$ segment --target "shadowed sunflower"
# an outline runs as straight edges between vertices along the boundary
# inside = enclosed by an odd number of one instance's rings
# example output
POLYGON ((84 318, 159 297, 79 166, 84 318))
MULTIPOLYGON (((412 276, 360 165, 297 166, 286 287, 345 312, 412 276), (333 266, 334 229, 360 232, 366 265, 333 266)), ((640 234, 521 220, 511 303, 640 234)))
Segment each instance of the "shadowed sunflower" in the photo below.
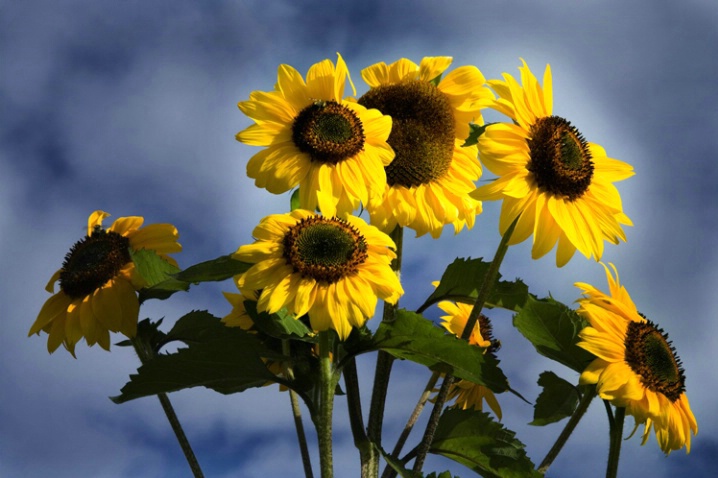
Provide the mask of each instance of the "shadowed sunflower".
POLYGON ((626 240, 622 225, 632 225, 630 219, 623 213, 620 195, 612 183, 633 176, 633 168, 625 162, 608 158, 602 146, 586 141, 577 128, 563 118, 552 114, 553 101, 551 71, 548 65, 545 71, 542 88, 524 61, 520 69, 522 86, 509 74, 504 74, 504 81, 496 80, 487 82, 500 96, 491 107, 511 118, 514 123, 489 124, 478 140, 479 156, 483 164, 500 178, 477 189, 471 196, 480 200, 503 200, 499 228, 502 236, 518 215, 521 215, 508 244, 519 244, 533 234, 532 258, 536 259, 546 255, 558 242, 556 262, 560 268, 569 261, 577 249, 587 257, 602 258, 604 240, 618 245, 619 240, 626 240))
POLYGON ((238 103, 241 111, 256 123, 237 134, 235 139, 250 145, 267 147, 249 159, 247 173, 257 186, 277 195, 299 185, 300 207, 309 210, 319 209, 327 216, 346 215, 368 202, 371 194, 382 194, 386 183, 385 167, 393 160, 394 154, 387 141, 391 128, 391 117, 343 98, 348 69, 340 54, 336 66, 328 59, 313 65, 309 70, 305 81, 297 70, 285 64, 278 67, 278 80, 273 92, 252 91, 249 100, 238 103))
POLYGON ((176 267, 176 261, 165 254, 181 252, 177 230, 172 224, 154 224, 141 228, 144 218, 135 216, 118 218, 108 229, 103 229, 102 222, 110 214, 97 210, 89 216, 87 236, 73 245, 66 257, 61 268, 51 278, 46 288, 48 292, 53 293, 55 282, 59 280, 60 290, 45 302, 28 335, 43 331, 48 333, 48 351, 52 354, 62 343, 74 357, 75 344, 84 337, 89 347, 97 343, 108 351, 110 347, 109 331, 120 332, 129 338, 136 334, 139 308, 139 303, 136 291, 147 285, 136 269, 130 252, 145 249, 154 251, 165 260, 176 267))
POLYGON ((419 236, 429 233, 435 238, 439 237, 445 224, 452 224, 456 234, 465 227, 473 228, 476 215, 481 213, 481 202, 473 199, 469 195, 482 173, 475 146, 462 147, 469 134, 469 122, 484 123, 480 110, 494 100, 490 89, 484 87, 485 79, 477 67, 465 66, 453 70, 437 83, 436 79, 449 67, 452 57, 424 57, 418 66, 405 58, 388 65, 382 62, 362 70, 362 76, 371 89, 357 101, 364 106, 377 109, 392 117, 392 129, 388 141, 396 154, 394 161, 386 167, 387 186, 383 194, 373 198, 368 205, 372 223, 385 231, 391 231, 397 224, 414 229, 419 236))
POLYGON ((221 319, 220 321, 229 327, 238 327, 248 332, 254 328, 254 322, 247 312, 244 303, 247 300, 257 300, 256 293, 251 294, 251 299, 240 293, 236 293, 222 292, 228 302, 232 305, 232 311, 221 319))
POLYGON ((344 219, 323 217, 306 210, 295 210, 290 213, 266 216, 253 231, 255 244, 241 246, 233 256, 237 260, 254 264, 249 270, 236 278, 239 291, 260 290, 256 310, 274 313, 285 307, 298 318, 308 313, 314 331, 336 330, 341 340, 345 339, 354 327, 361 327, 367 319, 373 316, 378 298, 394 304, 404 292, 399 281, 389 264, 396 255, 390 248, 395 248, 393 241, 385 234, 356 217, 348 216, 344 219))
POLYGON ((646 444, 651 428, 654 429, 661 450, 667 454, 684 446, 690 453, 691 433, 696 434, 698 427, 685 392, 685 381, 684 370, 667 335, 652 322, 639 314, 627 291, 620 283, 615 267, 611 264, 615 277, 605 265, 610 295, 606 295, 589 284, 575 283, 586 297, 578 300, 580 306, 578 313, 587 319, 590 324, 578 334, 582 341, 577 344, 597 357, 580 376, 580 384, 596 384, 599 396, 619 407, 625 407, 627 413, 634 416, 637 428, 640 424, 645 424, 642 444, 646 444))
MULTIPOLYGON (((455 399, 454 407, 464 409, 473 408, 482 411, 484 400, 500 421, 502 417, 502 412, 499 404, 493 392, 489 388, 462 379, 453 383, 448 393, 447 400, 455 399)), ((436 305, 449 315, 440 317, 443 319, 442 326, 448 331, 461 338, 473 305, 448 301, 441 301, 436 305)), ((469 338, 469 344, 484 348, 484 353, 492 354, 500 348, 500 343, 492 338, 490 319, 482 314, 479 318, 472 333, 469 338)))

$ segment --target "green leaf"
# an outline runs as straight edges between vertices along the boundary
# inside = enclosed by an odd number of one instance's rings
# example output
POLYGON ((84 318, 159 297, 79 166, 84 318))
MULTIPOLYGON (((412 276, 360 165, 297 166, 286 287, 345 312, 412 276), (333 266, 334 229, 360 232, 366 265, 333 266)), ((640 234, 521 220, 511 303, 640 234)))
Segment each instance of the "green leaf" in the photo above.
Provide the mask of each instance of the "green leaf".
POLYGON ((552 298, 538 299, 530 297, 527 302, 514 317, 513 324, 534 346, 539 353, 568 367, 577 372, 582 372, 595 357, 585 350, 577 346, 578 338, 578 332, 588 324, 573 310, 552 298))
POLYGON ((495 123, 488 123, 484 125, 479 125, 471 123, 469 125, 470 129, 470 133, 468 137, 462 147, 476 145, 480 136, 485 132, 486 127, 495 123))
POLYGON ((142 277, 147 284, 147 287, 151 287, 170 279, 172 275, 177 273, 180 269, 164 259, 153 250, 143 249, 137 251, 130 249, 130 255, 137 271, 142 277))
POLYGON ((452 373, 457 377, 486 386, 497 393, 510 390, 506 377, 498 366, 499 361, 492 354, 484 354, 482 349, 445 332, 423 316, 402 309, 397 312, 396 320, 389 322, 382 322, 373 337, 374 348, 383 350, 398 358, 407 359, 426 366, 432 370, 444 373, 452 373))
POLYGON ((144 288, 139 291, 139 301, 142 303, 149 299, 165 300, 177 292, 182 291, 187 291, 190 286, 188 283, 171 278, 157 284, 148 288, 144 288))
POLYGON ((399 459, 394 457, 387 453, 378 445, 374 443, 374 446, 382 455, 386 461, 388 466, 392 468, 401 478, 423 478, 423 474, 406 469, 403 463, 399 459))
POLYGON ((311 331, 306 325, 284 309, 274 314, 269 314, 265 312, 258 313, 256 307, 256 301, 247 300, 243 303, 248 314, 252 319, 257 329, 272 337, 279 338, 290 338, 294 339, 301 338, 307 338, 314 342, 316 340, 311 331))
MULTIPOLYGON (((431 305, 443 300, 450 300, 468 303, 473 303, 478 295, 478 291, 490 266, 490 262, 485 262, 482 258, 474 259, 457 258, 453 263, 449 265, 443 274, 439 285, 418 310, 423 311, 431 305)), ((516 310, 528 300, 529 295, 527 286, 521 280, 511 281, 499 281, 500 273, 486 304, 489 307, 500 307, 511 310, 516 310)))
POLYGON ((216 318, 201 312, 193 312, 179 320, 183 323, 174 328, 168 335, 188 342, 190 347, 179 349, 176 353, 158 355, 145 363, 138 369, 138 373, 130 376, 130 381, 122 388, 120 396, 110 398, 116 403, 121 403, 141 397, 162 393, 167 393, 197 386, 203 386, 224 394, 240 392, 248 388, 262 386, 269 381, 273 381, 276 377, 265 366, 262 357, 277 357, 278 355, 263 346, 255 336, 237 328, 226 327, 216 318), (206 327, 201 324, 202 320, 207 322, 206 327))
POLYGON ((290 201, 290 211, 293 211, 300 208, 300 200, 299 195, 300 191, 298 187, 297 189, 295 189, 291 196, 290 201))
POLYGON ((577 388, 573 385, 550 371, 545 371, 539 376, 538 383, 543 389, 536 401, 534 409, 534 420, 529 425, 542 426, 559 421, 573 414, 579 401, 580 396, 577 388))
POLYGON ((498 478, 515 478, 538 477, 544 476, 534 469, 534 465, 526 454, 523 444, 515 438, 515 433, 507 429, 493 420, 489 414, 475 410, 447 409, 441 417, 429 452, 444 456, 460 463, 485 477, 498 478))
POLYGON ((245 272, 253 265, 233 259, 231 254, 208 261, 203 262, 192 266, 175 275, 174 278, 187 283, 198 283, 212 281, 222 281, 245 272))

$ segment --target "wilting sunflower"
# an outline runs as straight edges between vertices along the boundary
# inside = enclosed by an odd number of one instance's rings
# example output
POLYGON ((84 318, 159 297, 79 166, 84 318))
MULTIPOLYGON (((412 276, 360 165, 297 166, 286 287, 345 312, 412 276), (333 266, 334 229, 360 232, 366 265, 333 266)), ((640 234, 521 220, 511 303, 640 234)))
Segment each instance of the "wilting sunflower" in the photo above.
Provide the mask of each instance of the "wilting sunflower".
POLYGON ((580 376, 580 384, 596 384, 599 396, 619 407, 625 407, 628 414, 634 416, 637 426, 644 423, 643 445, 647 440, 652 427, 662 451, 667 454, 684 446, 690 453, 691 433, 696 434, 698 427, 685 392, 685 375, 680 361, 666 333, 638 312, 626 289, 620 284, 616 268, 611 264, 616 279, 605 265, 610 295, 606 295, 589 284, 575 283, 586 297, 578 300, 580 307, 578 311, 591 324, 578 334, 582 341, 577 344, 597 357, 580 376))
MULTIPOLYGON (((493 392, 485 386, 476 384, 466 380, 457 380, 452 385, 446 400, 455 399, 455 407, 463 409, 473 408, 479 410, 483 410, 483 401, 485 401, 500 421, 502 417, 501 408, 493 392)), ((442 326, 448 331, 460 338, 465 327, 472 309, 472 305, 461 303, 456 303, 449 301, 441 301, 436 305, 449 315, 440 317, 443 319, 442 326)), ((484 348, 484 353, 492 354, 500 347, 500 343, 492 338, 490 320, 482 314, 476 324, 469 338, 469 344, 484 348)))
POLYGON ((484 86, 485 78, 475 66, 462 66, 452 71, 439 81, 434 81, 451 65, 452 57, 425 57, 418 66, 405 58, 388 65, 382 62, 362 70, 362 76, 371 89, 357 101, 364 106, 377 109, 392 117, 392 129, 388 141, 396 154, 394 161, 386 167, 387 185, 383 194, 373 198, 368 205, 372 223, 385 231, 390 231, 398 224, 415 230, 418 236, 428 233, 437 238, 446 224, 453 224, 456 234, 465 226, 472 228, 477 214, 481 213, 481 202, 473 199, 469 195, 481 175, 476 146, 462 147, 469 134, 469 122, 483 124, 481 111, 493 98, 491 91, 484 86))
POLYGON ((522 86, 509 74, 504 74, 504 81, 496 80, 488 82, 500 97, 490 107, 510 117, 513 123, 498 123, 488 125, 478 141, 479 155, 482 163, 499 178, 477 189, 471 196, 481 200, 503 200, 499 228, 502 236, 518 215, 521 216, 508 244, 518 244, 533 234, 532 258, 536 259, 548 253, 558 241, 556 262, 559 267, 565 265, 571 258, 577 249, 587 257, 602 258, 604 240, 618 245, 619 240, 626 240, 622 225, 633 225, 623 211, 620 196, 613 183, 633 176, 633 168, 625 162, 608 158, 602 146, 586 141, 580 131, 567 120, 552 113, 553 105, 552 82, 550 66, 546 67, 542 88, 524 61, 520 69, 522 86))
POLYGON ((250 145, 267 147, 249 159, 247 166, 247 175, 254 179, 257 186, 277 195, 299 185, 300 207, 309 210, 319 209, 327 216, 346 215, 369 201, 370 195, 382 193, 386 184, 385 168, 395 156, 387 141, 391 128, 391 117, 343 98, 346 78, 354 89, 345 63, 339 54, 336 66, 328 59, 313 65, 309 70, 305 81, 297 70, 285 63, 278 68, 278 78, 274 92, 253 91, 248 101, 238 103, 240 110, 256 123, 237 134, 237 140, 250 145))
POLYGON ((287 214, 271 215, 264 218, 252 233, 257 242, 250 245, 241 246, 232 257, 254 265, 236 280, 239 290, 261 290, 256 310, 273 313, 285 307, 298 318, 308 313, 312 328, 317 331, 334 329, 343 341, 354 327, 361 327, 367 319, 373 316, 378 298, 394 304, 403 293, 403 288, 389 264, 396 254, 390 249, 396 246, 386 234, 356 217, 330 218, 299 209, 287 214))
POLYGON ((110 214, 98 210, 89 215, 87 236, 74 244, 66 256, 61 268, 51 278, 46 288, 53 296, 46 301, 28 335, 43 331, 49 333, 47 348, 51 354, 62 344, 74 355, 75 344, 84 337, 89 347, 97 343, 108 351, 110 347, 109 331, 120 332, 129 337, 135 336, 138 321, 139 303, 136 291, 147 285, 136 269, 130 252, 145 249, 155 251, 165 260, 176 266, 176 261, 165 254, 181 252, 177 230, 172 224, 154 224, 141 228, 144 218, 136 216, 118 218, 107 230, 102 227, 102 221, 110 214), (59 280, 60 290, 54 294, 54 283, 59 280))

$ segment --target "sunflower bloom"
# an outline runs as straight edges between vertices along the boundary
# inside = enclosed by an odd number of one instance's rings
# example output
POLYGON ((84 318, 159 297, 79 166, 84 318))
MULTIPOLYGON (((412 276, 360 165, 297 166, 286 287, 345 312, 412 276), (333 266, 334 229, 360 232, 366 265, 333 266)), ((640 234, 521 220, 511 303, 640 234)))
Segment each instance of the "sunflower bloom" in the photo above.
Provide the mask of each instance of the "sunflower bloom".
POLYGON ((136 291, 147 285, 137 271, 131 257, 131 251, 145 249, 154 251, 167 261, 176 266, 177 262, 166 254, 181 252, 177 230, 172 224, 154 224, 141 228, 144 218, 136 216, 118 218, 108 229, 103 229, 102 222, 110 214, 99 210, 89 215, 87 236, 73 245, 66 257, 61 269, 54 273, 45 290, 53 294, 44 304, 28 335, 43 331, 49 334, 47 346, 51 354, 62 344, 74 356, 75 345, 84 337, 89 347, 97 343, 108 351, 110 347, 109 332, 120 332, 129 338, 135 335, 138 321, 139 303, 136 291), (54 294, 54 284, 59 280, 60 290, 54 294))
POLYGON ((625 407, 627 413, 635 417, 636 427, 645 424, 642 444, 646 443, 652 427, 655 432, 659 446, 665 454, 686 447, 686 451, 690 452, 691 432, 695 435, 698 430, 697 422, 692 412, 686 395, 684 370, 667 335, 652 322, 639 314, 627 291, 620 283, 615 267, 611 264, 616 279, 605 265, 610 295, 605 294, 587 283, 575 283, 585 296, 578 300, 580 307, 578 311, 591 324, 578 334, 582 341, 577 344, 597 357, 580 376, 580 384, 596 384, 599 396, 619 407, 625 407))
POLYGON ((386 167, 387 186, 382 194, 371 199, 367 208, 371 216, 371 223, 388 232, 398 225, 414 229, 419 236, 429 233, 435 238, 439 237, 445 225, 452 224, 456 234, 465 227, 472 228, 477 215, 482 211, 481 202, 469 197, 482 173, 476 146, 462 147, 469 135, 471 122, 483 124, 481 111, 494 97, 490 90, 484 86, 485 78, 475 66, 464 66, 454 69, 436 84, 436 80, 452 63, 452 57, 424 57, 419 66, 405 58, 388 65, 382 62, 363 69, 362 76, 371 89, 357 101, 364 106, 375 108, 392 117, 392 130, 388 140, 396 155, 394 161, 386 167))
POLYGON ((606 151, 598 144, 587 142, 577 128, 563 118, 552 114, 552 82, 550 66, 546 66, 542 88, 525 62, 520 69, 522 86, 509 74, 504 74, 504 81, 496 80, 488 82, 499 97, 491 107, 512 119, 513 123, 499 123, 488 125, 478 141, 479 155, 483 164, 499 178, 477 189, 471 196, 481 200, 503 200, 499 228, 502 235, 520 214, 519 220, 508 244, 519 244, 533 234, 532 258, 536 259, 546 255, 558 242, 556 262, 560 268, 569 261, 577 249, 586 256, 600 260, 603 250, 604 240, 616 244, 627 239, 621 225, 633 225, 623 212, 621 198, 613 183, 633 176, 633 168, 626 163, 607 157, 606 151))
POLYGON ((339 54, 336 66, 328 59, 313 65, 309 70, 305 81, 297 70, 285 63, 278 68, 278 78, 274 92, 253 91, 248 101, 238 103, 240 110, 256 123, 238 133, 235 139, 249 145, 266 147, 251 158, 247 165, 247 173, 257 186, 279 195, 299 185, 300 207, 309 210, 320 209, 325 216, 345 215, 367 203, 372 194, 381 194, 386 184, 385 168, 394 158, 394 153, 387 141, 391 128, 391 118, 375 110, 344 99, 344 90, 347 77, 354 91, 345 62, 339 54))
MULTIPOLYGON (((446 400, 455 399, 454 407, 465 409, 473 408, 482 411, 484 400, 500 421, 502 417, 501 408, 493 392, 485 386, 476 384, 466 380, 458 380, 452 384, 446 400)), ((442 316, 442 326, 448 331, 460 338, 468 320, 472 308, 471 304, 457 303, 449 301, 440 301, 437 306, 449 315, 442 316)), ((469 344, 484 348, 484 353, 493 353, 500 347, 500 343, 492 339, 490 322, 487 316, 481 315, 474 328, 469 338, 469 344)))
POLYGON ((343 219, 320 216, 309 211, 299 209, 287 214, 266 216, 252 232, 256 243, 241 246, 233 256, 237 260, 255 264, 236 279, 239 291, 260 290, 256 310, 274 313, 285 307, 298 318, 308 313, 311 326, 315 331, 335 330, 342 341, 347 338, 353 327, 362 327, 367 319, 373 316, 378 298, 394 304, 404 292, 389 263, 396 256, 392 249, 396 246, 387 235, 355 216, 347 216, 343 219))

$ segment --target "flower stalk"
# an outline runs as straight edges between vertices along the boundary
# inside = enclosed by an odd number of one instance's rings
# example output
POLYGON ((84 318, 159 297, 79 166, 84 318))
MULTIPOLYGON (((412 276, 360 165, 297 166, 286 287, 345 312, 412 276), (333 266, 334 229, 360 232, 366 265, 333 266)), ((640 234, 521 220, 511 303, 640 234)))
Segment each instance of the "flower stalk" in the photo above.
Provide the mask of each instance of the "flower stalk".
POLYGON ((616 478, 617 474, 621 448, 622 442, 623 427, 626 411, 625 407, 616 407, 614 418, 610 428, 610 442, 608 462, 607 467, 606 478, 616 478))
POLYGON ((331 343, 328 330, 319 332, 320 372, 320 397, 319 412, 316 423, 319 449, 321 478, 333 478, 332 431, 333 402, 337 380, 333 370, 331 354, 331 343))

